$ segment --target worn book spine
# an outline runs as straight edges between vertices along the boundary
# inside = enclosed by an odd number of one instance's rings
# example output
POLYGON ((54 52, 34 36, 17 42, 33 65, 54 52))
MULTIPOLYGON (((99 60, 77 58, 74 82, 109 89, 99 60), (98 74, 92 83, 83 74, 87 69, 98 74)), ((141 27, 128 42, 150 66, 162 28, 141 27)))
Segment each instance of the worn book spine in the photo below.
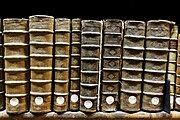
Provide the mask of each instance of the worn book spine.
POLYGON ((167 78, 167 72, 168 58, 169 46, 170 34, 170 30, 171 22, 166 20, 149 20, 148 22, 147 20, 146 35, 146 39, 145 44, 146 48, 145 55, 145 62, 144 67, 145 65, 144 74, 143 90, 142 103, 142 110, 147 111, 155 112, 162 111, 163 109, 164 104, 163 100, 164 94, 165 82, 167 78))
POLYGON ((175 87, 176 87, 178 86, 175 86, 176 80, 176 75, 177 59, 177 52, 178 36, 178 27, 175 22, 171 22, 170 38, 169 45, 169 49, 168 62, 168 66, 167 70, 168 68, 167 78, 170 82, 170 107, 173 111, 174 107, 174 103, 175 87))
POLYGON ((70 103, 69 107, 71 111, 77 111, 79 110, 79 106, 80 98, 79 100, 80 86, 80 64, 81 60, 80 62, 81 53, 80 55, 81 49, 81 19, 79 18, 74 18, 73 20, 72 18, 71 25, 71 32, 72 30, 71 37, 71 48, 70 52, 71 50, 70 67, 70 89, 69 93, 70 91, 69 99, 70 103))
POLYGON ((57 112, 64 112, 68 110, 68 104, 69 86, 69 68, 70 50, 70 36, 71 28, 70 30, 71 23, 70 19, 66 18, 56 18, 55 21, 55 59, 55 71, 54 90, 54 105, 53 110, 57 112))
POLYGON ((174 109, 178 111, 180 111, 180 34, 178 34, 178 41, 177 45, 178 43, 177 48, 177 59, 176 74, 176 79, 175 84, 176 82, 175 87, 174 102, 174 109))
POLYGON ((5 92, 4 81, 4 62, 3 58, 4 54, 3 49, 4 51, 3 46, 3 21, 4 20, 0 19, 0 110, 3 110, 5 105, 5 96, 4 98, 5 95, 4 90, 5 92))
POLYGON ((5 81, 5 85, 6 93, 5 91, 6 101, 6 111, 9 113, 15 113, 19 114, 28 111, 28 105, 29 81, 29 54, 28 49, 29 51, 28 40, 28 19, 25 19, 13 18, 11 19, 4 19, 3 22, 4 46, 4 63, 5 81))
POLYGON ((52 101, 51 102, 52 96, 52 78, 53 50, 53 43, 54 23, 54 18, 53 16, 41 15, 35 15, 33 16, 29 16, 29 35, 30 41, 29 39, 30 49, 30 81, 31 85, 30 92, 30 100, 31 98, 30 105, 30 112, 37 113, 43 113, 51 111, 51 107, 52 101))
POLYGON ((80 111, 85 112, 95 112, 99 110, 99 106, 100 88, 100 80, 101 60, 101 56, 102 28, 102 21, 92 20, 82 20, 81 35, 81 70, 80 89, 80 111))
POLYGON ((124 34, 123 47, 122 66, 121 84, 120 91, 120 110, 130 112, 135 112, 140 111, 140 107, 141 103, 140 102, 142 90, 142 82, 144 58, 144 53, 145 31, 145 27, 146 25, 144 21, 126 20, 124 24, 124 34))
POLYGON ((124 24, 122 20, 116 19, 108 19, 104 20, 103 34, 102 51, 102 60, 101 65, 102 63, 102 68, 101 75, 102 73, 101 86, 101 111, 106 111, 108 112, 117 111, 119 102, 119 86, 121 72, 122 46, 123 34, 123 30, 124 24))

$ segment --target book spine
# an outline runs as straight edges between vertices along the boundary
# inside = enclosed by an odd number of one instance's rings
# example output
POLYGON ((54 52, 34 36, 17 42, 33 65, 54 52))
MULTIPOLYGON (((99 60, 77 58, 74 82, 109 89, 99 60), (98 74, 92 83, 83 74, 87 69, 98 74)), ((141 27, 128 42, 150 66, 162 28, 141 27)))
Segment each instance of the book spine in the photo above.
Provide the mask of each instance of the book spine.
POLYGON ((163 110, 164 102, 163 103, 165 83, 167 78, 167 74, 168 56, 169 48, 170 30, 171 22, 166 20, 150 20, 147 22, 146 33, 146 39, 145 44, 146 48, 145 55, 145 62, 144 66, 145 66, 143 89, 142 104, 142 109, 146 111, 151 111, 156 112, 161 111, 163 110))
POLYGON ((102 71, 101 90, 101 111, 109 111, 107 112, 117 111, 119 102, 119 83, 121 70, 122 48, 123 33, 123 29, 124 25, 123 26, 123 21, 118 19, 108 19, 104 20, 103 40, 102 53, 102 71))
POLYGON ((4 19, 3 22, 4 45, 4 65, 5 65, 4 69, 5 75, 5 85, 6 93, 5 91, 6 101, 6 111, 9 113, 15 113, 19 114, 20 113, 27 112, 28 110, 28 98, 29 88, 28 90, 29 82, 29 66, 28 39, 28 19, 19 19, 13 18, 15 19, 4 19))
POLYGON ((179 111, 180 109, 180 88, 179 90, 180 86, 180 34, 178 34, 178 43, 177 48, 178 46, 177 51, 177 59, 176 74, 176 79, 175 84, 176 82, 175 86, 175 90, 174 103, 174 109, 179 111))
POLYGON ((79 99, 80 85, 80 64, 81 60, 80 62, 81 53, 80 55, 81 49, 81 19, 77 18, 73 18, 71 24, 72 28, 71 39, 71 53, 70 70, 71 68, 70 73, 70 96, 69 100, 70 106, 70 110, 73 111, 78 111, 79 109, 79 101, 80 103, 79 99))
POLYGON ((1 62, 0 67, 0 110, 3 110, 5 105, 5 92, 4 94, 5 90, 3 89, 5 89, 4 84, 4 63, 3 65, 4 61, 3 58, 4 54, 3 49, 4 51, 3 46, 3 21, 4 20, 0 19, 0 64, 1 62))
POLYGON ((168 68, 167 79, 170 80, 170 107, 173 111, 174 107, 174 101, 175 91, 175 87, 178 87, 175 85, 176 81, 176 75, 177 59, 177 52, 178 36, 178 27, 173 21, 171 24, 170 36, 169 47, 168 63, 168 68))
POLYGON ((99 104, 100 84, 100 80, 101 60, 101 52, 102 32, 102 21, 92 20, 82 20, 81 35, 81 70, 80 89, 80 111, 87 112, 96 112, 98 109, 99 111, 99 104))
POLYGON ((69 68, 70 50, 70 36, 71 28, 70 30, 71 23, 70 19, 64 18, 56 18, 55 21, 55 66, 54 70, 55 68, 54 92, 54 108, 53 106, 54 111, 59 112, 64 112, 68 110, 68 104, 69 86, 69 68))
POLYGON ((30 42, 29 40, 30 48, 30 81, 31 85, 30 92, 30 100, 31 98, 30 107, 30 112, 37 113, 43 113, 50 112, 51 110, 52 82, 52 78, 53 50, 53 43, 54 23, 54 18, 53 16, 39 15, 29 16, 29 32, 30 42))
POLYGON ((121 84, 120 93, 120 108, 122 111, 135 112, 140 111, 140 105, 142 89, 143 70, 144 60, 144 54, 145 30, 145 22, 143 21, 126 20, 124 26, 124 36, 123 45, 122 68, 121 84))

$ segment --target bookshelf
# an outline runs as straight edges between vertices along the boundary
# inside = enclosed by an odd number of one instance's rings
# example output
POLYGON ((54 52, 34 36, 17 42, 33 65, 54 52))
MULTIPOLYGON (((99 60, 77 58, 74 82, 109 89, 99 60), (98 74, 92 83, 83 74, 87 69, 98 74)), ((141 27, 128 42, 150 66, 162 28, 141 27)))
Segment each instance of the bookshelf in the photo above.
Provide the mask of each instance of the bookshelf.
POLYGON ((132 120, 137 119, 179 119, 180 117, 180 112, 176 111, 171 111, 171 113, 169 114, 165 112, 149 113, 140 111, 135 113, 128 113, 120 111, 114 112, 98 112, 90 114, 88 114, 81 112, 70 112, 58 113, 52 112, 41 114, 33 114, 29 112, 28 112, 21 114, 7 114, 5 110, 0 112, 0 120, 36 120, 59 120, 64 119, 68 120, 73 119, 73 120, 86 119, 96 119, 101 120, 106 119, 110 120, 108 119, 134 119, 132 120))

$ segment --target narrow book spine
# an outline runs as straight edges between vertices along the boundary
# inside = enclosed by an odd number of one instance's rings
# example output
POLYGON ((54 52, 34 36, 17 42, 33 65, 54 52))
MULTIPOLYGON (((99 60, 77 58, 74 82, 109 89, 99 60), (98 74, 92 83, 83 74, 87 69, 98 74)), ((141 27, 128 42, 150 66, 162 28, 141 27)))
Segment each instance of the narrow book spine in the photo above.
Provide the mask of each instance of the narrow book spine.
POLYGON ((169 49, 170 31, 171 22, 166 20, 150 20, 147 22, 146 33, 146 39, 145 44, 146 48, 145 57, 145 62, 144 67, 145 65, 144 74, 143 90, 142 103, 142 109, 145 111, 151 111, 156 112, 161 111, 163 110, 164 102, 164 93, 165 85, 167 77, 168 56, 169 49), (151 76, 149 75, 152 74, 151 76))
POLYGON ((101 52, 102 32, 102 21, 92 20, 82 20, 81 35, 81 71, 80 90, 80 110, 84 112, 97 112, 95 111, 99 110, 99 97, 100 91, 99 93, 100 87, 100 80, 101 60, 101 52))
POLYGON ((28 42, 28 19, 19 19, 13 18, 15 19, 5 19, 3 20, 4 48, 4 58, 5 70, 4 68, 5 76, 5 86, 6 90, 5 94, 6 98, 6 111, 9 113, 15 113, 19 114, 20 113, 27 112, 28 110, 29 80, 29 63, 28 42))
POLYGON ((176 81, 176 75, 177 59, 177 52, 178 36, 178 26, 174 23, 176 22, 172 22, 171 25, 170 37, 169 46, 168 64, 168 68, 166 69, 168 69, 167 78, 170 82, 170 107, 173 111, 174 108, 175 88, 176 87, 178 86, 175 85, 176 81))
POLYGON ((80 86, 80 64, 81 60, 80 62, 81 53, 80 55, 81 49, 81 19, 77 18, 73 18, 71 24, 72 28, 71 26, 72 31, 71 36, 71 50, 70 67, 70 98, 69 97, 70 109, 72 111, 77 111, 79 110, 79 106, 80 98, 79 100, 80 86))
POLYGON ((122 20, 116 19, 108 19, 104 20, 104 22, 103 39, 102 52, 102 71, 101 90, 101 111, 106 111, 110 112, 117 111, 119 102, 119 83, 121 70, 122 54, 122 47, 123 33, 123 29, 124 25, 122 20))
POLYGON ((145 32, 145 22, 143 21, 126 20, 124 24, 124 37, 123 44, 122 67, 121 85, 120 92, 120 108, 122 111, 135 112, 140 111, 140 105, 142 93, 142 84, 143 74, 144 56, 144 52, 145 32))
POLYGON ((50 16, 42 15, 35 15, 29 17, 29 32, 30 42, 29 40, 30 48, 30 81, 31 85, 30 92, 30 100, 31 98, 30 107, 30 112, 37 113, 43 113, 50 112, 51 110, 51 106, 52 100, 51 102, 52 94, 52 74, 53 54, 53 43, 54 23, 54 17, 50 16))
POLYGON ((71 28, 70 30, 71 23, 70 19, 66 18, 56 18, 55 21, 55 57, 54 55, 55 61, 55 68, 54 92, 54 108, 53 106, 54 111, 59 112, 64 112, 68 110, 68 104, 69 86, 69 68, 70 50, 70 36, 71 28))
POLYGON ((179 90, 180 86, 180 34, 178 34, 178 43, 177 48, 178 46, 177 50, 178 48, 177 53, 177 60, 176 75, 176 79, 175 84, 176 82, 175 86, 175 90, 174 103, 174 109, 179 111, 180 109, 180 88, 179 90))
POLYGON ((0 67, 0 110, 3 110, 5 105, 5 95, 4 90, 5 92, 4 88, 5 90, 4 83, 4 62, 3 58, 4 54, 3 49, 4 51, 3 46, 3 32, 2 34, 3 30, 3 21, 4 20, 0 19, 0 64, 1 62, 0 67))

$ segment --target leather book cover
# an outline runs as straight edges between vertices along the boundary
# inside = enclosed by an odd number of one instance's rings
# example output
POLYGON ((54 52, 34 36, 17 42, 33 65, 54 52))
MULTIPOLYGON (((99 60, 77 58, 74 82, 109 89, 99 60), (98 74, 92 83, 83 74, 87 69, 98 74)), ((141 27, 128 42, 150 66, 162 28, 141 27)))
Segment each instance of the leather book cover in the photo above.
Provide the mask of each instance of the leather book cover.
POLYGON ((116 111, 117 111, 119 102, 119 85, 122 61, 122 47, 123 33, 124 23, 122 20, 118 19, 107 19, 103 21, 104 25, 103 32, 102 53, 102 76, 103 76, 101 80, 101 111, 111 112, 116 111))
POLYGON ((99 110, 100 90, 100 80, 101 60, 101 52, 102 32, 102 21, 94 20, 82 20, 81 25, 81 70, 80 89, 80 111, 87 112, 95 112, 99 110))
POLYGON ((121 85, 120 90, 120 110, 128 112, 135 112, 140 111, 141 100, 142 86, 144 58, 144 52, 145 46, 144 48, 145 38, 145 27, 146 25, 144 21, 130 20, 126 20, 124 23, 124 36, 123 44, 122 67, 121 85))
POLYGON ((53 110, 57 112, 64 112, 68 110, 68 106, 69 86, 69 70, 70 64, 69 66, 70 54, 70 40, 71 24, 71 20, 67 18, 56 18, 55 21, 55 49, 54 47, 55 53, 54 57, 55 59, 55 64, 54 62, 55 68, 54 66, 55 71, 54 90, 54 103, 53 110))
POLYGON ((71 50, 70 71, 70 94, 69 101, 70 105, 69 106, 71 111, 78 111, 79 109, 79 104, 80 100, 79 96, 80 92, 80 66, 81 60, 80 62, 81 48, 81 19, 79 18, 75 18, 71 20, 71 26, 72 30, 71 35, 71 50))
POLYGON ((5 81, 5 85, 6 93, 5 91, 6 101, 6 111, 9 113, 14 113, 18 114, 29 111, 28 110, 29 94, 29 54, 28 50, 29 46, 28 41, 29 41, 28 34, 28 19, 12 18, 5 18, 7 19, 3 19, 3 24, 4 44, 4 63, 5 81))
POLYGON ((149 20, 148 22, 147 20, 146 35, 146 40, 145 44, 146 48, 144 70, 144 79, 143 88, 142 105, 142 109, 145 111, 150 111, 155 112, 162 111, 163 109, 164 104, 163 99, 165 94, 164 93, 165 85, 167 77, 168 56, 169 50, 169 43, 171 27, 171 21, 165 20, 149 20))
POLYGON ((31 85, 30 92, 30 112, 37 113, 44 113, 49 112, 51 111, 51 107, 52 101, 51 102, 52 96, 52 72, 53 66, 52 68, 53 62, 53 43, 54 23, 54 18, 53 16, 41 15, 32 15, 34 16, 29 16, 29 35, 30 41, 29 39, 30 49, 30 81, 31 85))

